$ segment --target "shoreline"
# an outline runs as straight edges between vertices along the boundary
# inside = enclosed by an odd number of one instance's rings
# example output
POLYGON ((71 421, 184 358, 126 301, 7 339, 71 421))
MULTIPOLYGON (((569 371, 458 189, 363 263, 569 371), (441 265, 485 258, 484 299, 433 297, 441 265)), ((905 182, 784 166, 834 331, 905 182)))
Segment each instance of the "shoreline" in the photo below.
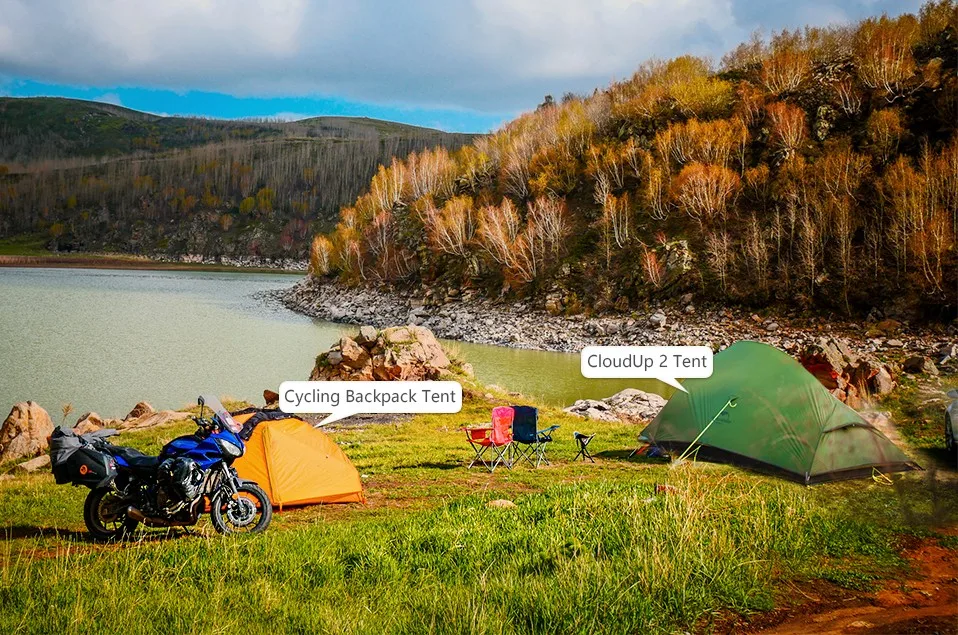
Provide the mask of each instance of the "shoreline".
POLYGON ((438 338, 515 348, 574 353, 589 345, 707 345, 718 351, 742 339, 760 341, 796 355, 806 346, 828 337, 845 339, 857 354, 876 355, 884 361, 914 354, 929 355, 943 344, 958 341, 958 325, 941 325, 938 330, 914 328, 904 324, 888 333, 875 334, 880 322, 836 320, 799 314, 761 316, 740 308, 697 308, 689 302, 663 303, 659 306, 626 314, 587 317, 581 314, 569 316, 555 315, 526 301, 502 302, 477 298, 447 297, 443 302, 426 304, 420 293, 348 287, 336 282, 318 282, 305 277, 291 288, 270 292, 266 295, 291 310, 316 318, 359 326, 368 324, 380 328, 403 324, 417 324, 430 328, 438 338))
POLYGON ((54 255, 0 255, 0 268, 61 268, 139 270, 174 271, 198 271, 290 274, 303 275, 306 269, 284 266, 268 266, 265 261, 259 261, 255 264, 242 264, 238 261, 219 263, 206 259, 196 261, 190 260, 159 259, 139 256, 89 253, 88 254, 54 255))

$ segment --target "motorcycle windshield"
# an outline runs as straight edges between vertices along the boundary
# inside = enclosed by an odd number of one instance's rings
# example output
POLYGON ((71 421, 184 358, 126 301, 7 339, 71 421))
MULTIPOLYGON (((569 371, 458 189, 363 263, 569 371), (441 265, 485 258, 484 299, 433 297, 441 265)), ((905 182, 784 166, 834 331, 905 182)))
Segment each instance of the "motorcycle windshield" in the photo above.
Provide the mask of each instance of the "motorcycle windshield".
POLYGON ((211 409, 216 417, 224 427, 234 433, 239 433, 242 428, 232 417, 222 404, 217 397, 210 395, 200 395, 205 402, 205 406, 211 409))

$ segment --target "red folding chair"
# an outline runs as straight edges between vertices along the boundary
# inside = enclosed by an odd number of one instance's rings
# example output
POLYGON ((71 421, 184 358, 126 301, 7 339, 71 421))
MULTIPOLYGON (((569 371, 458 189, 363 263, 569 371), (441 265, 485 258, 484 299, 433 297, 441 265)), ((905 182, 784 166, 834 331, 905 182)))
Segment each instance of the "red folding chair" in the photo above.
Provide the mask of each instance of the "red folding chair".
POLYGON ((512 425, 514 417, 514 410, 510 407, 501 406, 493 409, 492 414, 492 427, 465 428, 467 440, 476 454, 469 466, 469 469, 478 461, 492 473, 500 463, 511 470, 511 462, 510 451, 512 443, 512 425), (486 452, 491 449, 494 456, 487 460, 485 456, 486 452))

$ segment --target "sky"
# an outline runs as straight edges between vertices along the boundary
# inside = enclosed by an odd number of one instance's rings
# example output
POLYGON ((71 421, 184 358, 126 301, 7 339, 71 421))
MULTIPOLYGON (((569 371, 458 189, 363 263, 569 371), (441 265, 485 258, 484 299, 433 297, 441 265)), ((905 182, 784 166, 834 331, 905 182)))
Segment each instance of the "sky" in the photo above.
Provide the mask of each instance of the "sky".
POLYGON ((757 30, 767 33, 797 26, 843 23, 874 15, 918 11, 921 1, 851 0, 419 0, 0 0, 0 96, 59 96, 102 101, 162 115, 197 115, 218 118, 270 117, 292 119, 323 115, 366 116, 462 132, 487 132, 540 103, 544 95, 585 94, 630 75, 645 60, 689 53, 718 59, 757 30))

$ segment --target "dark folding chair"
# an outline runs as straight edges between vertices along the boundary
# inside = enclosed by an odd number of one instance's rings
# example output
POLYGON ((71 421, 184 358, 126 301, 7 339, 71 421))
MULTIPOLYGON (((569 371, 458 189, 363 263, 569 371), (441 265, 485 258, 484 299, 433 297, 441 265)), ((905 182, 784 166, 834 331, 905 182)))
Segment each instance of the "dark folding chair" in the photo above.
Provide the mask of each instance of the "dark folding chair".
POLYGON ((542 463, 550 464, 546 456, 546 445, 552 441, 551 433, 558 429, 558 424, 542 430, 538 429, 538 409, 530 406, 513 406, 514 413, 513 426, 513 441, 516 460, 526 459, 532 467, 537 467, 542 463))
POLYGON ((587 435, 576 431, 574 433, 574 437, 579 449, 578 453, 574 459, 575 462, 581 456, 584 462, 587 459, 593 463, 595 462, 593 457, 588 449, 588 445, 596 435, 595 434, 587 435))

